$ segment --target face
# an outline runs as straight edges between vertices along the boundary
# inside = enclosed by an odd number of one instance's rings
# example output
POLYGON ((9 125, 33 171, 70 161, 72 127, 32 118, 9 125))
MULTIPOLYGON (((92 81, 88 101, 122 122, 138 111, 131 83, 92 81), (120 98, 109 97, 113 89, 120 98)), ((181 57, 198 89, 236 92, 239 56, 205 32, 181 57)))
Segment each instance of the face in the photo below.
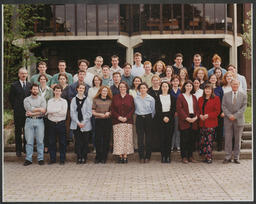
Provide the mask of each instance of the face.
POLYGON ((87 75, 83 72, 80 72, 78 75, 78 80, 80 81, 84 81, 85 75, 87 75))
POLYGON ((185 85, 185 89, 187 93, 188 91, 190 93, 191 92, 193 88, 192 84, 188 83, 185 85))
POLYGON ((183 60, 182 57, 176 57, 174 61, 175 61, 175 62, 178 66, 182 64, 183 60))
POLYGON ((163 83, 161 87, 162 92, 166 92, 164 93, 168 92, 169 88, 168 84, 167 83, 163 83))
POLYGON ((215 60, 213 63, 213 66, 216 67, 220 67, 221 63, 219 60, 215 60))
POLYGON ((217 77, 214 75, 211 76, 209 81, 211 82, 209 83, 216 84, 217 80, 217 77))
POLYGON ((38 68, 39 72, 42 73, 46 73, 46 71, 47 67, 44 65, 39 65, 38 68))
POLYGON ((86 63, 85 62, 81 62, 79 66, 79 69, 85 71, 86 71, 88 67, 86 63))
POLYGON ((112 58, 111 62, 113 67, 117 67, 119 63, 119 62, 118 58, 112 58))
POLYGON ((97 77, 94 78, 94 83, 96 87, 100 86, 100 79, 97 77))
POLYGON ((101 67, 103 63, 103 59, 102 58, 98 58, 98 56, 95 61, 96 62, 94 62, 97 67, 101 67))
POLYGON ((226 76, 226 80, 229 84, 233 78, 232 74, 227 74, 226 76))
POLYGON ((140 83, 141 85, 141 82, 139 78, 136 78, 134 81, 134 87, 136 87, 137 88, 140 83))
POLYGON ((215 73, 216 77, 219 78, 220 78, 222 74, 221 70, 217 69, 215 73))
POLYGON ((181 70, 180 73, 180 77, 181 79, 185 79, 186 75, 185 71, 181 70))
POLYGON ((134 60, 136 64, 140 64, 142 60, 143 59, 139 56, 135 56, 134 59, 134 60))
POLYGON ((206 96, 210 96, 212 93, 212 89, 208 87, 209 88, 205 88, 204 91, 206 96))
POLYGON ((61 93, 61 89, 57 89, 57 87, 54 91, 55 98, 56 96, 57 98, 60 97, 62 92, 61 93))
POLYGON ((64 76, 60 76, 59 80, 60 84, 66 84, 67 81, 65 77, 64 76))
POLYGON ((131 67, 128 65, 127 64, 124 68, 124 74, 127 75, 127 76, 131 74, 131 67))
POLYGON ((158 62, 156 66, 156 71, 160 73, 163 71, 163 64, 159 62, 158 62))
POLYGON ((103 88, 101 92, 101 96, 105 98, 106 96, 107 98, 108 90, 107 88, 103 88))
POLYGON ((193 85, 194 83, 194 88, 197 90, 199 88, 200 84, 201 83, 197 80, 194 80, 193 85))
POLYGON ((85 86, 84 85, 80 85, 77 89, 78 94, 84 94, 85 90, 85 86))
POLYGON ((103 76, 104 75, 105 76, 109 76, 110 72, 109 68, 105 67, 102 69, 103 76))
POLYGON ((152 84, 155 86, 161 85, 160 84, 160 80, 158 78, 154 77, 152 80, 152 84))
POLYGON ((43 76, 41 76, 40 79, 40 84, 46 84, 46 78, 43 76))
POLYGON ((141 85, 140 88, 140 90, 139 90, 141 94, 146 94, 148 90, 146 86, 145 85, 141 85))
POLYGON ((65 72, 66 67, 66 63, 64 62, 60 62, 58 66, 59 70, 61 73, 65 72))
POLYGON ((33 86, 31 90, 31 94, 34 96, 37 96, 39 92, 39 91, 38 87, 34 86, 33 86))
POLYGON ((145 64, 147 65, 144 65, 145 72, 150 73, 152 68, 150 64, 145 64))
POLYGON ((195 67, 196 67, 200 66, 201 62, 201 57, 194 57, 194 58, 193 62, 195 67))
POLYGON ((23 69, 19 71, 18 76, 21 81, 25 81, 28 75, 28 74, 27 70, 24 69, 23 71, 23 69))
POLYGON ((228 69, 228 71, 230 71, 235 74, 237 73, 237 69, 235 67, 231 66, 229 66, 228 69))
POLYGON ((201 80, 203 80, 204 76, 204 72, 201 70, 199 70, 197 74, 197 77, 201 80))
POLYGON ((180 82, 176 77, 173 81, 172 79, 172 82, 171 82, 173 86, 174 87, 178 87, 179 86, 179 82, 180 82))
POLYGON ((172 69, 171 68, 167 68, 166 71, 166 75, 167 77, 171 77, 172 75, 172 69))
POLYGON ((124 84, 120 84, 119 89, 121 94, 122 93, 123 94, 127 92, 127 89, 125 85, 124 84))
POLYGON ((113 77, 114 84, 115 83, 119 83, 121 80, 121 78, 119 74, 115 74, 113 77))
POLYGON ((238 81, 232 81, 231 86, 233 91, 237 91, 239 87, 239 85, 240 85, 238 81))

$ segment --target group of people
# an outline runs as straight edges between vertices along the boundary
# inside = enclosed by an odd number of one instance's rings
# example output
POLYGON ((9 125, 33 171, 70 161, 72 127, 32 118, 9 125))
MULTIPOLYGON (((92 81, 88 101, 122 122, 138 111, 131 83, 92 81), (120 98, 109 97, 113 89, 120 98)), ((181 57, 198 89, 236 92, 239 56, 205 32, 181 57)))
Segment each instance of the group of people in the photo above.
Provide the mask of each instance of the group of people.
POLYGON ((225 69, 221 67, 221 58, 216 53, 212 59, 213 67, 207 71, 202 65, 202 57, 198 54, 193 55, 193 66, 189 68, 183 67, 183 57, 181 53, 176 54, 173 65, 167 65, 159 59, 152 67, 151 61, 146 61, 142 64, 142 54, 137 51, 134 55, 134 65, 125 62, 123 68, 119 67, 119 57, 114 54, 111 58, 112 67, 103 64, 103 59, 100 55, 95 58, 94 66, 89 68, 89 62, 84 59, 78 60, 78 73, 74 76, 66 71, 66 63, 63 59, 58 62, 59 73, 52 76, 46 73, 47 67, 46 62, 38 62, 38 69, 39 73, 32 76, 29 83, 27 79, 28 73, 25 68, 20 68, 18 72, 19 80, 13 83, 10 90, 10 102, 14 111, 16 154, 20 158, 22 151, 26 153, 25 166, 32 164, 34 138, 36 138, 38 164, 44 165, 44 153, 49 151, 50 157, 48 164, 56 163, 56 142, 57 136, 59 141, 60 161, 61 165, 65 164, 66 146, 68 141, 72 140, 73 136, 75 141, 75 152, 77 156, 77 164, 83 164, 87 162, 88 145, 90 136, 96 150, 95 163, 106 163, 111 142, 113 146, 113 154, 118 156, 117 163, 128 163, 128 155, 138 151, 140 163, 149 163, 153 146, 157 145, 161 151, 161 163, 171 163, 171 151, 180 151, 183 164, 199 162, 193 158, 193 152, 198 150, 203 162, 212 163, 213 140, 217 142, 217 150, 221 152, 224 138, 226 155, 223 163, 231 162, 232 154, 232 140, 234 136, 234 162, 239 164, 240 145, 244 122, 243 114, 247 105, 247 87, 245 77, 237 73, 237 69, 234 65, 230 65, 225 69), (22 149, 22 132, 24 136, 24 146, 22 149))

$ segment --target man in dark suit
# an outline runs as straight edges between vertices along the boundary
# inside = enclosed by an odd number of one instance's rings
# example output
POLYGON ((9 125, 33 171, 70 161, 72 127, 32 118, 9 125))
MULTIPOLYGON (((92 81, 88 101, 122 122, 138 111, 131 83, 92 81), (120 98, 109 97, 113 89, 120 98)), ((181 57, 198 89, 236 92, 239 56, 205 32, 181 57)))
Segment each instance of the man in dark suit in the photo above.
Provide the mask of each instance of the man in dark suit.
POLYGON ((247 95, 242 92, 238 90, 240 83, 237 79, 233 79, 231 82, 232 91, 228 92, 229 93, 224 94, 222 101, 222 109, 225 115, 224 118, 224 124, 225 146, 225 154, 226 152, 225 160, 222 162, 225 164, 231 162, 232 152, 232 139, 234 135, 234 163, 239 164, 240 164, 239 159, 241 143, 241 139, 244 125, 244 114, 247 104, 247 95))
MULTIPOLYGON (((24 68, 20 68, 18 72, 18 74, 19 80, 14 82, 11 86, 9 96, 9 100, 14 111, 14 116, 15 134, 16 154, 19 158, 21 156, 22 148, 22 138, 21 136, 23 132, 23 136, 24 135, 25 115, 25 111, 23 102, 26 97, 30 95, 30 91, 31 85, 30 83, 26 81, 28 74, 27 70, 24 68)), ((23 142, 24 145, 23 150, 25 153, 25 146, 26 142, 24 137, 23 142)))

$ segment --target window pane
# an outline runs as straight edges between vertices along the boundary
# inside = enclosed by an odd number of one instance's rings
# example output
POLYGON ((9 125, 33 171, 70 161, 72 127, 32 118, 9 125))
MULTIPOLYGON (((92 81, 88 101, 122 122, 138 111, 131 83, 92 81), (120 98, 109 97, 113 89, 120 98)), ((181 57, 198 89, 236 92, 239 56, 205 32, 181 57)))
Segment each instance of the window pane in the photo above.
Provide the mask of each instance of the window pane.
POLYGON ((120 5, 120 32, 124 32, 128 33, 129 31, 129 5, 120 5))
POLYGON ((169 4, 163 4, 163 30, 170 30, 171 22, 171 5, 169 4))
POLYGON ((151 24, 150 19, 150 5, 146 4, 142 4, 140 5, 141 19, 141 30, 144 31, 149 31, 150 29, 151 24))
POLYGON ((75 35, 75 8, 74 4, 67 4, 65 5, 66 9, 66 24, 65 22, 66 35, 75 35))
POLYGON ((214 4, 205 4, 205 16, 206 30, 214 30, 214 4))
POLYGON ((47 5, 45 4, 41 6, 38 6, 38 10, 37 12, 40 17, 44 17, 44 19, 36 21, 35 20, 34 26, 34 30, 37 36, 38 35, 42 35, 42 33, 45 33, 45 35, 53 35, 54 26, 53 11, 53 6, 51 5, 47 5))
POLYGON ((88 35, 96 35, 96 5, 87 5, 87 23, 88 35))
POLYGON ((99 4, 98 7, 98 25, 99 35, 107 35, 108 18, 107 13, 107 5, 105 5, 99 4))
POLYGON ((140 11, 140 5, 136 4, 138 5, 132 5, 132 10, 133 26, 133 32, 139 32, 139 27, 140 11))
POLYGON ((180 30, 181 32, 182 26, 181 11, 181 4, 173 4, 172 7, 173 18, 171 20, 171 29, 174 30, 180 30))
POLYGON ((193 28, 196 22, 193 21, 193 6, 190 4, 184 4, 184 29, 187 30, 193 30, 193 28))
POLYGON ((65 6, 63 5, 56 5, 56 34, 59 35, 64 35, 65 27, 65 15, 64 17, 65 6))
POLYGON ((118 34, 119 30, 119 5, 117 4, 109 4, 109 33, 110 35, 117 34, 118 34))
POLYGON ((77 4, 77 29, 78 35, 86 35, 86 5, 84 4, 77 4))
POLYGON ((160 29, 160 5, 153 5, 155 4, 151 5, 151 20, 150 18, 152 25, 151 30, 155 30, 159 31, 160 29))
POLYGON ((225 18, 224 14, 225 6, 224 4, 215 4, 215 11, 216 19, 215 17, 216 26, 216 30, 223 30, 224 33, 225 27, 225 18))
POLYGON ((203 20, 203 5, 201 4, 193 4, 194 10, 194 16, 193 20, 194 24, 194 30, 202 30, 203 20))

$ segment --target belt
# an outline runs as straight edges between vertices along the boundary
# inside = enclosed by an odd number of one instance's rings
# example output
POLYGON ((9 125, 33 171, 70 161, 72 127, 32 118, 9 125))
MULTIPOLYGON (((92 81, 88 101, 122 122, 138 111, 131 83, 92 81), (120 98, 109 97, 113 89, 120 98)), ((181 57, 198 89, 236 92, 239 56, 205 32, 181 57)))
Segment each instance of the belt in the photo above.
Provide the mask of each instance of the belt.
POLYGON ((151 114, 147 114, 145 115, 136 115, 139 117, 145 118, 153 115, 151 114))
POLYGON ((48 119, 48 121, 56 125, 62 123, 66 121, 64 120, 55 122, 48 119))
POLYGON ((43 117, 30 116, 25 117, 27 118, 36 119, 43 119, 43 117))

